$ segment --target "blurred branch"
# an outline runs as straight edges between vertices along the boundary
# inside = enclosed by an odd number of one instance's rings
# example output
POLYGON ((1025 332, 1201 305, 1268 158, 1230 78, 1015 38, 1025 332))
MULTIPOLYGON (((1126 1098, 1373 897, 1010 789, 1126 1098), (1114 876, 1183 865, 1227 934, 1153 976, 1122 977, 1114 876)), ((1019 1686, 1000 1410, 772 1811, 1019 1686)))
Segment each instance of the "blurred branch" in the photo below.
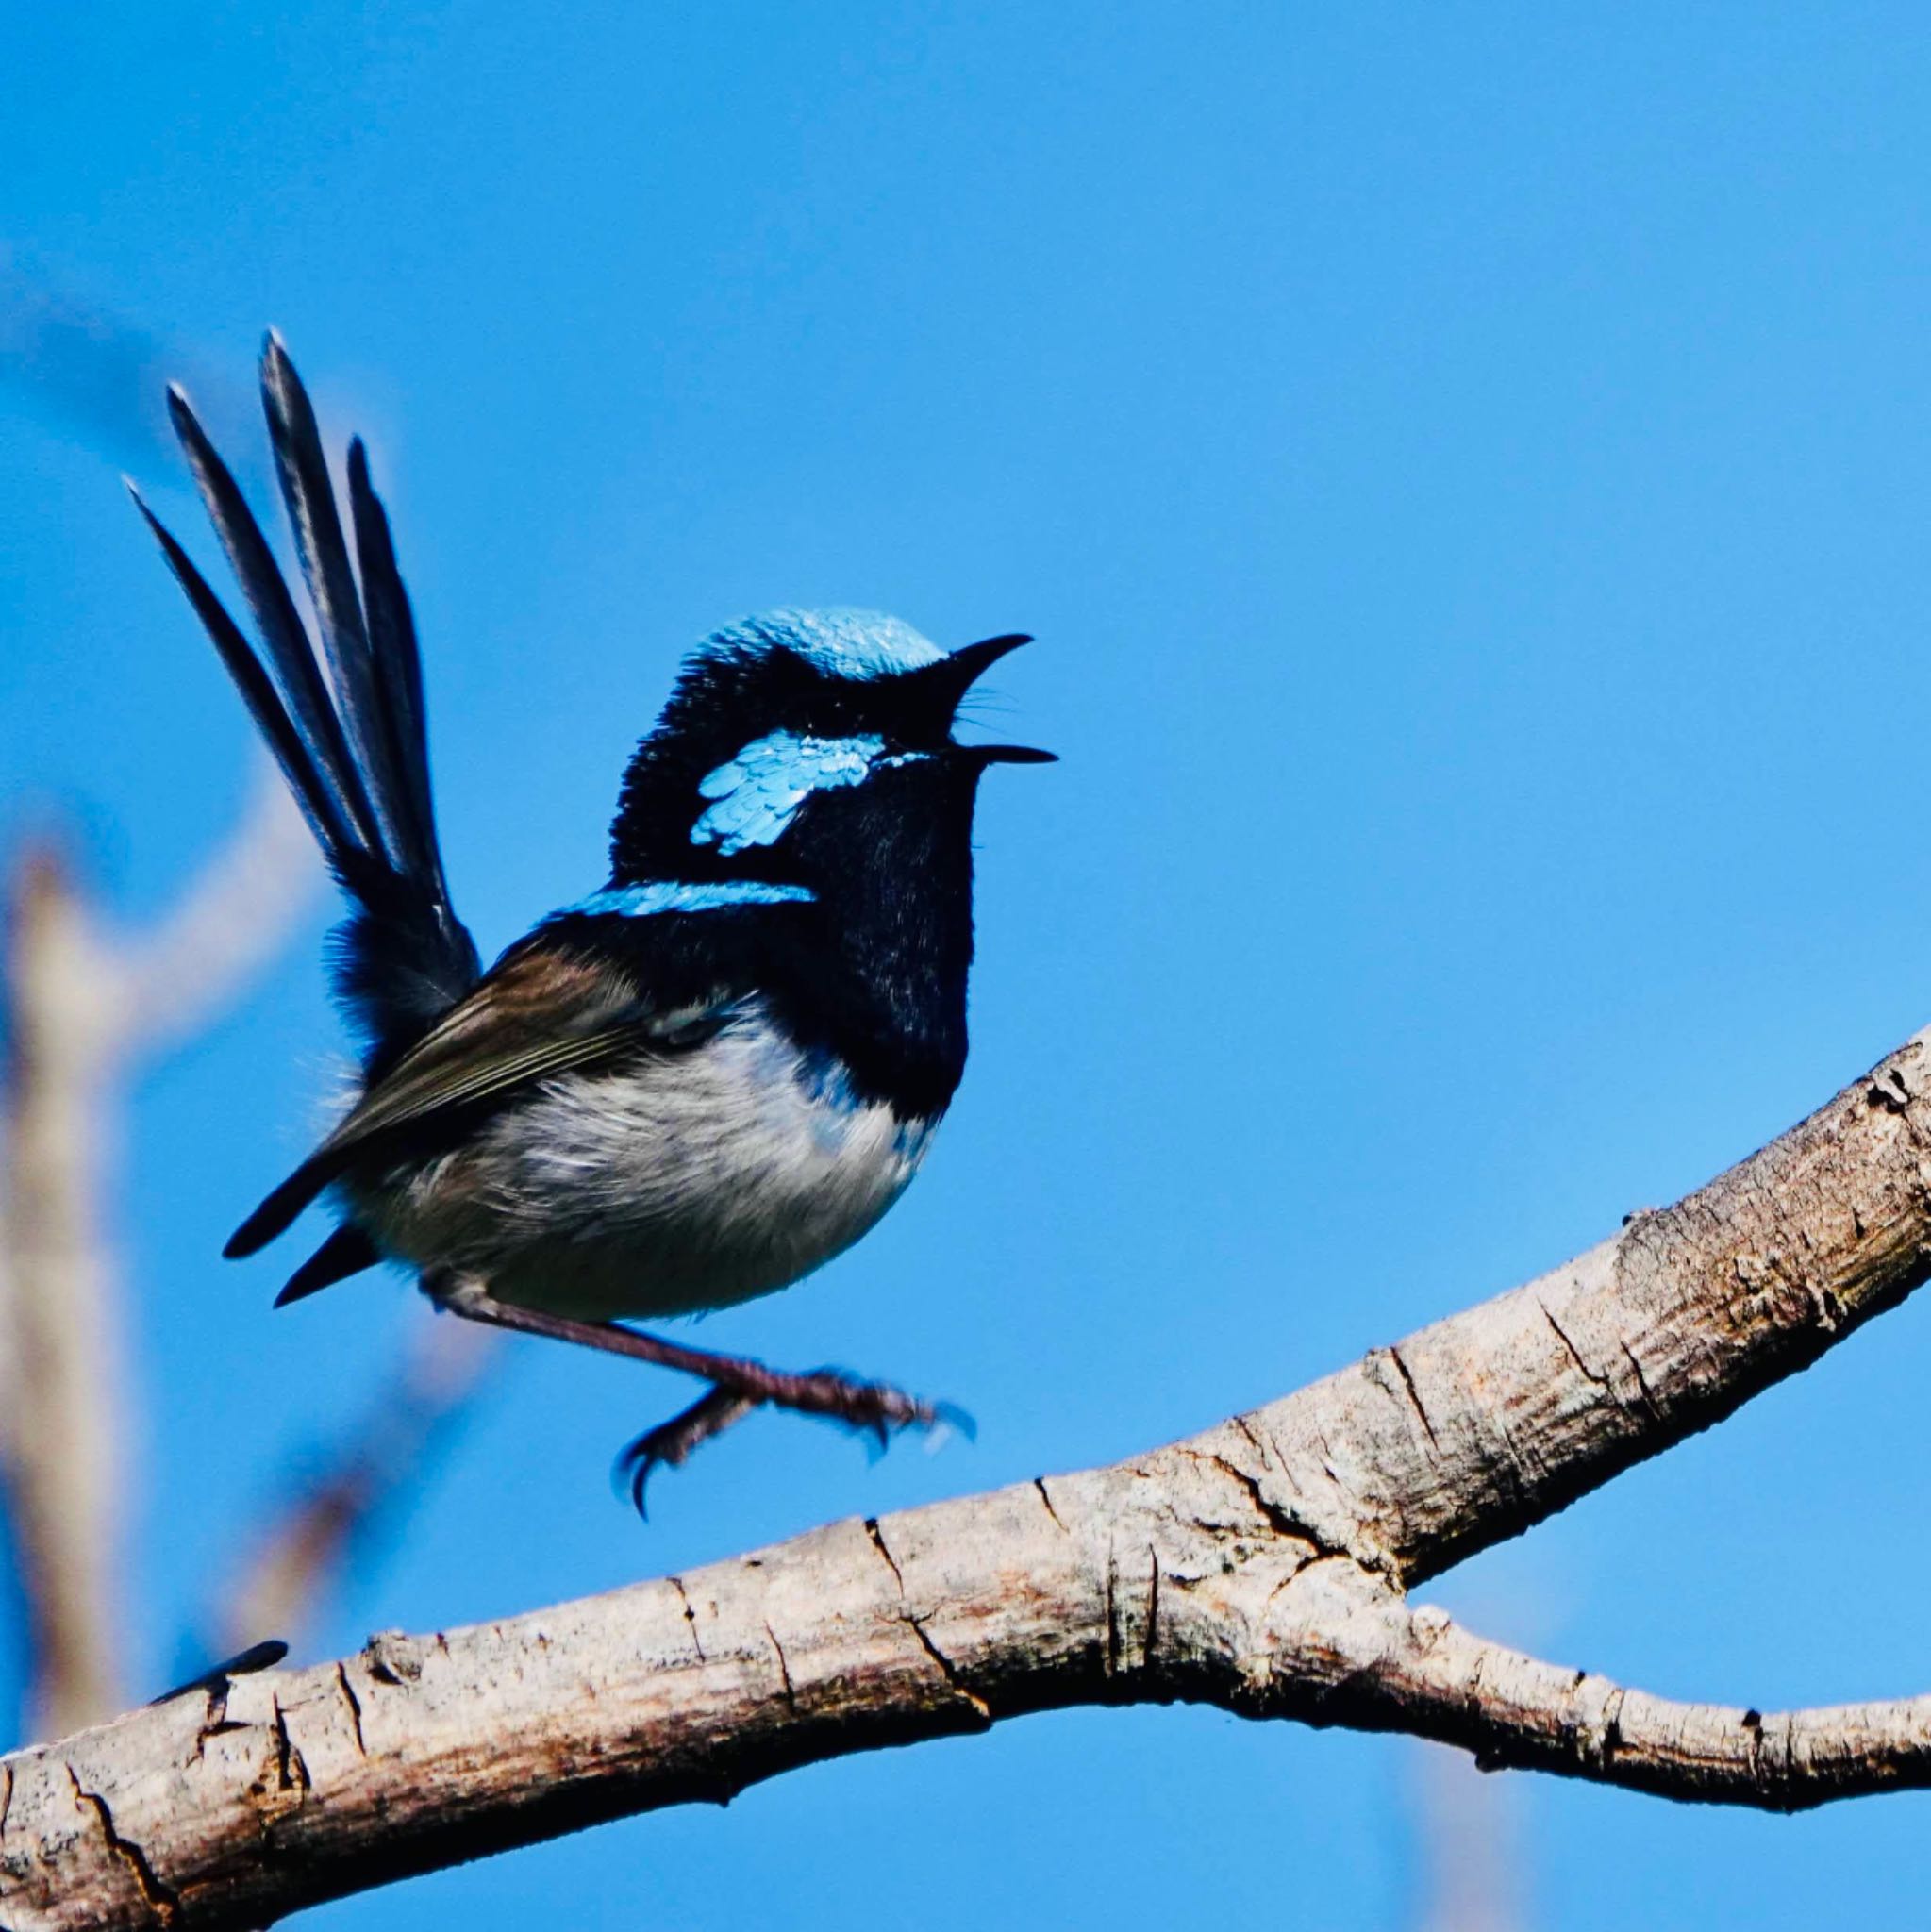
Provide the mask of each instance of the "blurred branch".
POLYGON ((151 931, 124 941, 112 964, 121 980, 114 1005, 124 1050, 157 1054, 174 1049, 218 1019, 271 963, 313 896, 321 874, 310 836, 281 777, 265 760, 254 759, 251 793, 234 830, 169 911, 151 931))
POLYGON ((1931 1036, 1921 1035, 1797 1127, 1673 1208, 1636 1216, 1610 1241, 1552 1274, 1449 1319, 1253 1413, 1127 1462, 816 1532, 695 1573, 428 1639, 379 1636, 358 1656, 302 1672, 240 1676, 65 1741, 0 1758, 0 1919, 32 1928, 251 1925, 373 1885, 661 1805, 713 1801, 808 1761, 966 1731, 1048 1707, 1189 1700, 1243 1715, 1410 1734, 1471 1749, 1486 1765, 1532 1767, 1659 1794, 1778 1810, 1931 1783, 1931 1698, 1777 1715, 1658 1699, 1484 1641, 1407 1597, 1408 1588, 1723 1418, 1906 1296, 1931 1273, 1931 1036))
POLYGON ((8 1399, 0 1417, 0 1457, 29 1616, 32 1724, 39 1730, 67 1730, 108 1713, 119 1704, 116 1561, 127 1401, 118 1343, 126 1326, 106 1234, 106 1174, 119 1141, 119 1091, 135 1055, 175 1044, 230 1003, 290 930, 317 876, 313 858, 290 833, 296 815, 278 792, 259 784, 234 832, 153 936, 119 945, 100 935, 62 859, 44 844, 23 853, 8 884, 4 997, 8 1035, 0 1146, 0 1345, 8 1399))
POLYGON ((1417 1924, 1423 1932, 1525 1932, 1526 1919, 1521 1905, 1523 1890, 1522 1855, 1511 1829, 1514 1821, 1507 1798, 1511 1787, 1502 1779, 1485 1775, 1468 1757, 1429 1744, 1417 1746, 1416 1775, 1422 1840, 1422 1881, 1417 1924))
POLYGON ((5 968, 9 1039, 4 1141, 7 1253, 0 1268, 8 1401, 0 1426, 13 1526, 28 1614, 32 1707, 47 1728, 71 1728, 112 1710, 121 1697, 111 1621, 117 1524, 121 1364, 110 1270, 97 1216, 104 1153, 100 1118, 111 1055, 111 1031, 100 1022, 112 1004, 112 985, 62 862, 44 846, 23 856, 10 882, 5 968))
POLYGON ((498 1350, 499 1338, 474 1324, 425 1315, 417 1324, 402 1359, 336 1453, 296 1493, 247 1552, 235 1579, 220 1599, 213 1655, 240 1649, 269 1630, 292 1639, 308 1623, 349 1566, 351 1553, 368 1535, 407 1480, 420 1470, 435 1439, 465 1406, 498 1350))

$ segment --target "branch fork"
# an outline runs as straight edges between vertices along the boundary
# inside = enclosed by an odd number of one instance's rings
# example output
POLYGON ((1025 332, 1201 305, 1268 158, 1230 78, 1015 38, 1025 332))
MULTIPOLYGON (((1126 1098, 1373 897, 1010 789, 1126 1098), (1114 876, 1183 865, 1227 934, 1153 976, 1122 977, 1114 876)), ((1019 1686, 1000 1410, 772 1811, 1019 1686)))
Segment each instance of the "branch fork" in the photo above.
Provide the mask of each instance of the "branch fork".
POLYGON ((963 1733, 1043 1708, 1186 1700, 1243 1715, 1423 1736, 1472 1751, 1484 1765, 1533 1768, 1667 1796, 1784 1810, 1931 1782, 1931 1698, 1779 1714, 1666 1701, 1486 1641, 1410 1595, 1420 1585, 1724 1416, 1906 1296, 1931 1272, 1931 1040, 1922 1034, 1790 1132, 1673 1208, 1635 1215, 1610 1240, 1537 1281, 1430 1326, 1283 1399, 1131 1461, 815 1531, 759 1552, 609 1594, 427 1638, 380 1636, 352 1658, 246 1676, 0 1760, 0 1922, 11 1928, 244 1927, 372 1885, 663 1805, 728 1799, 751 1783, 831 1756, 963 1733))

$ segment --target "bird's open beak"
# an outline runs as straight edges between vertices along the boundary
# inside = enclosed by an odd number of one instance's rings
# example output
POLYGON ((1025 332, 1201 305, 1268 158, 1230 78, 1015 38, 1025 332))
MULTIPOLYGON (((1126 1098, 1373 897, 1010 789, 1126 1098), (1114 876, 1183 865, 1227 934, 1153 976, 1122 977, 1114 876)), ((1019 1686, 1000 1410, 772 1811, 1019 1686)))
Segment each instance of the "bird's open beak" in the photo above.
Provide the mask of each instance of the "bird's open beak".
MULTIPOLYGON (((932 666, 934 673, 943 676, 955 707, 968 690, 992 664, 1034 639, 1028 634, 1005 634, 959 647, 947 655, 941 666, 932 666)), ((1036 764, 1057 761, 1057 754, 1022 745, 996 744, 961 746, 960 751, 984 766, 995 763, 1036 764)))

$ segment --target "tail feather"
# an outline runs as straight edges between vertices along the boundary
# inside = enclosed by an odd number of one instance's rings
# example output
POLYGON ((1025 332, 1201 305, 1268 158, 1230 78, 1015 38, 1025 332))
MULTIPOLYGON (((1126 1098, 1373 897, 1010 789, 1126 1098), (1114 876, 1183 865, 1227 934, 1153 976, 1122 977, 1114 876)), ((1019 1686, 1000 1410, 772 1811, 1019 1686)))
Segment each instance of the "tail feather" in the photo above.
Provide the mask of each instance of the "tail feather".
POLYGON ((281 487, 321 635, 320 652, 311 641, 261 529, 178 388, 169 391, 170 414, 212 523, 255 620, 260 651, 251 646, 179 544, 135 498, 280 766, 355 909, 336 946, 336 991, 368 1038, 372 1073, 401 1055, 474 984, 479 971, 474 943, 451 908, 431 805, 419 650, 388 526, 358 441, 350 453, 350 495, 362 583, 358 591, 312 408, 278 339, 270 336, 262 361, 263 399, 281 487))
MULTIPOLYGON (((350 756, 337 710, 295 607, 271 550, 230 472, 211 445, 180 388, 170 387, 169 413, 213 525, 254 617, 258 636, 294 722, 340 800, 358 854, 381 849, 362 774, 350 756)), ((327 855, 340 872, 354 854, 347 848, 327 855)))
POLYGON ((411 608, 396 562, 387 514, 371 483, 365 448, 358 436, 351 441, 348 457, 349 490, 371 649, 382 684, 382 715, 391 737, 390 758, 400 780, 396 804, 407 819, 406 833, 414 861, 434 883, 441 902, 448 900, 427 778, 426 727, 420 653, 411 608))
POLYGON ((345 1162, 325 1145, 274 1189, 229 1237, 223 1249, 224 1258, 233 1259, 248 1257, 287 1231, 304 1209, 318 1198, 341 1174, 345 1162))
POLYGON ((270 334, 261 363, 261 391, 281 491, 306 579, 342 727, 358 774, 365 776, 382 849, 394 870, 408 876, 417 857, 396 814, 409 789, 397 769, 394 741, 378 692, 376 672, 314 411, 277 335, 270 334))
POLYGON ((252 649, 195 565, 129 482, 129 492, 205 627, 283 773, 323 851, 334 861, 338 856, 360 853, 344 817, 340 791, 323 774, 252 649))
POLYGON ((339 1226, 305 1262, 299 1266, 277 1295, 275 1304, 279 1308, 376 1264, 383 1257, 369 1236, 351 1223, 339 1226))

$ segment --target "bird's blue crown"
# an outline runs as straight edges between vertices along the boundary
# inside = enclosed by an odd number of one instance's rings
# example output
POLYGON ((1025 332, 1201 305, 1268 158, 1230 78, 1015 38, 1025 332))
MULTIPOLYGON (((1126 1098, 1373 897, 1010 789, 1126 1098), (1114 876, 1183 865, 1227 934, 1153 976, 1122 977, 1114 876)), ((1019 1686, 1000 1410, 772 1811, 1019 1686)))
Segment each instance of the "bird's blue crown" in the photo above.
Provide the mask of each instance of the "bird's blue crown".
POLYGON ((853 608, 809 610, 786 608, 747 617, 711 633, 691 656, 691 666, 701 667, 706 661, 733 657, 757 658, 784 651, 827 675, 856 680, 888 677, 940 663, 946 653, 912 626, 891 614, 853 608))

